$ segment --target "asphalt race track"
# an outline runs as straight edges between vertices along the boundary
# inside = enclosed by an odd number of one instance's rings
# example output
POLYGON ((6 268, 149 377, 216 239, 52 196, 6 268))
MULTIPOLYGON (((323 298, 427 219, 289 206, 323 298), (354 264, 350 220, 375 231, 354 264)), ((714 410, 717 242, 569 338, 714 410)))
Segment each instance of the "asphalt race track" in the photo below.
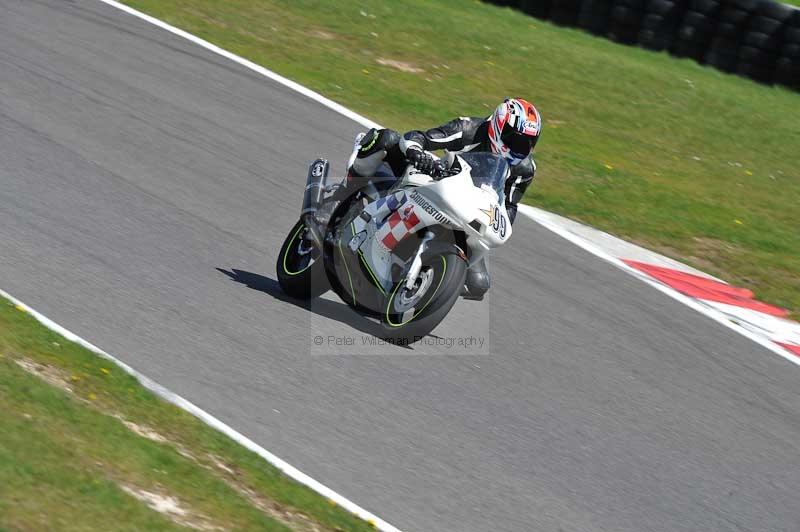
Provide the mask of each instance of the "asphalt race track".
POLYGON ((0 0, 0 287, 223 420, 295 466, 405 531, 795 531, 800 529, 800 369, 521 217, 510 244, 492 260, 494 283, 490 303, 461 302, 436 333, 442 339, 491 331, 482 355, 467 355, 453 347, 430 345, 412 350, 380 345, 352 356, 347 347, 315 346, 315 335, 361 338, 369 332, 332 297, 307 309, 283 298, 276 287, 274 263, 281 242, 297 216, 307 161, 321 153, 340 171, 359 126, 312 101, 182 39, 94 0, 0 0))

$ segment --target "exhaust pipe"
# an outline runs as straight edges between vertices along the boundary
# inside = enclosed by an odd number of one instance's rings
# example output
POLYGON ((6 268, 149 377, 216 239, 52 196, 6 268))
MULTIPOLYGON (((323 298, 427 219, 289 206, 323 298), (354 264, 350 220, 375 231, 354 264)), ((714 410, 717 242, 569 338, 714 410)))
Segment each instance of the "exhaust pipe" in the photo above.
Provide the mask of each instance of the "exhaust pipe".
POLYGON ((317 159, 310 165, 302 205, 301 216, 308 214, 315 214, 321 205, 326 187, 326 180, 329 169, 329 164, 327 160, 323 159, 317 159))
POLYGON ((323 237, 319 229, 315 215, 322 203, 326 187, 326 180, 329 170, 329 164, 327 160, 321 158, 316 160, 310 165, 308 173, 307 182, 304 193, 301 211, 301 218, 308 231, 308 235, 311 239, 313 245, 321 252, 323 249, 323 237))

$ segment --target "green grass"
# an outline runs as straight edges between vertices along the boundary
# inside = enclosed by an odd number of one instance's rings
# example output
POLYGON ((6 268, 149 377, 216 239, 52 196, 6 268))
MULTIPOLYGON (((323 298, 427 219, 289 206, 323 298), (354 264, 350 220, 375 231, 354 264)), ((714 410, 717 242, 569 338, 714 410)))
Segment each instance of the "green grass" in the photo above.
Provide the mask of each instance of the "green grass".
POLYGON ((182 530, 181 522, 157 512, 123 490, 123 486, 173 497, 190 513, 186 520, 228 530, 306 530, 374 530, 371 526, 291 480, 256 455, 174 406, 164 403, 111 363, 47 330, 27 314, 0 299, 0 530, 182 530), (123 423, 122 419, 162 435, 162 442, 140 436, 123 423))
POLYGON ((556 27, 514 11, 471 0, 377 0, 367 3, 297 0, 125 0, 130 4, 302 83, 371 118, 396 129, 428 127, 460 115, 486 115, 504 96, 517 95, 533 100, 541 109, 546 124, 537 151, 539 175, 524 201, 574 218, 682 260, 755 291, 759 298, 800 311, 800 94, 768 87, 662 54, 620 45, 574 30, 556 27), (422 71, 408 72, 378 62, 386 59, 403 62, 422 71))

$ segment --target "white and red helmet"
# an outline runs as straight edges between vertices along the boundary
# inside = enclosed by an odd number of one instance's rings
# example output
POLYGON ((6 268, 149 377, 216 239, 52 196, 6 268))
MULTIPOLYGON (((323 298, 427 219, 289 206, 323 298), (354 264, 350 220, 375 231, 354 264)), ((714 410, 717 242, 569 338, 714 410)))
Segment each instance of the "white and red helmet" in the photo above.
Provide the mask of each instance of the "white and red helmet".
POLYGON ((516 98, 509 98, 499 105, 489 119, 488 131, 493 153, 503 156, 513 166, 520 163, 528 156, 538 140, 542 125, 540 114, 534 105, 522 99, 516 98))

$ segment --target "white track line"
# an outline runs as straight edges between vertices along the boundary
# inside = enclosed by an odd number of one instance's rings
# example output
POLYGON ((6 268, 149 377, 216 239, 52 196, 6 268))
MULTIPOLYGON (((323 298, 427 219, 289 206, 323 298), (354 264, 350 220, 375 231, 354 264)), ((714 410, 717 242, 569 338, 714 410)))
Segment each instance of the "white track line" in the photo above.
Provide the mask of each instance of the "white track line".
MULTIPOLYGON (((49 329, 84 347, 115 364, 138 380, 143 386, 162 398, 195 416, 206 424, 221 432, 249 450, 257 454, 291 478, 313 490, 371 524, 379 530, 387 532, 401 532, 397 528, 324 485, 268 451, 214 416, 127 365, 122 361, 68 330, 1 289, 0 295, 10 300, 19 308, 27 312, 49 329)), ((184 31, 113 0, 98 0, 188 40, 231 60, 318 102, 323 105, 369 128, 381 128, 378 124, 305 87, 184 31)))
POLYGON ((384 521, 317 481, 268 451, 209 413, 139 372, 115 357, 43 315, 0 288, 0 296, 9 300, 19 309, 28 313, 49 329, 112 362, 137 379, 143 386, 168 402, 173 404, 195 416, 208 425, 219 431, 249 450, 255 453, 280 470, 289 477, 313 490, 341 506, 355 515, 374 525, 379 530, 390 532, 401 532, 397 528, 384 521))
POLYGON ((610 263, 676 300, 732 330, 746 337, 795 364, 800 366, 800 358, 777 345, 773 342, 733 322, 723 313, 710 306, 704 305, 701 301, 687 296, 673 289, 642 272, 626 264, 618 258, 613 256, 586 240, 549 220, 539 209, 526 205, 519 205, 518 212, 522 213, 549 230, 596 256, 610 263))
POLYGON ((239 64, 318 102, 323 105, 368 128, 381 128, 381 126, 365 117, 354 112, 314 91, 265 68, 215 45, 183 30, 170 25, 160 20, 113 0, 98 0, 109 5, 190 41, 204 48, 239 64))

